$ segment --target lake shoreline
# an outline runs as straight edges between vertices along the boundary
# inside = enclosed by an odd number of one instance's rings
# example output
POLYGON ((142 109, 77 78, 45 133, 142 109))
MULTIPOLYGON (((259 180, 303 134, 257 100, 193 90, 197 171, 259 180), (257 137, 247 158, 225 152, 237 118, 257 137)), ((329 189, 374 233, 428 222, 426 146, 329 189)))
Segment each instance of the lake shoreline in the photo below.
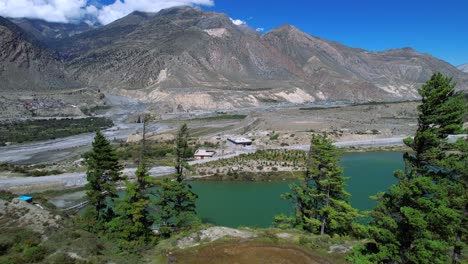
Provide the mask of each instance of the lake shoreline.
POLYGON ((296 171, 290 171, 268 172, 260 172, 262 171, 254 172, 242 172, 230 174, 220 174, 204 176, 198 176, 190 177, 188 181, 195 182, 241 182, 245 183, 252 182, 281 182, 286 181, 297 180, 306 171, 302 170, 296 171))

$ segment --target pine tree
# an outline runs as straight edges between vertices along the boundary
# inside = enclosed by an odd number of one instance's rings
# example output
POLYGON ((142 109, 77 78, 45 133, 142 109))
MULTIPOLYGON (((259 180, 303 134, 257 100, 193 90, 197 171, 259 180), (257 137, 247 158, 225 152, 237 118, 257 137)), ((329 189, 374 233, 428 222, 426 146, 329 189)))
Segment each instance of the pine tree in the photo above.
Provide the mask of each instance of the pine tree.
POLYGON ((164 236, 168 236, 175 230, 185 227, 191 226, 198 223, 195 212, 196 207, 195 204, 197 197, 190 189, 190 185, 184 182, 180 182, 167 178, 160 181, 158 185, 157 195, 158 199, 157 203, 160 231, 164 236))
POLYGON ((193 157, 193 149, 189 146, 188 142, 189 138, 189 133, 187 125, 184 123, 180 128, 177 135, 176 140, 175 152, 176 156, 176 171, 177 179, 178 183, 183 181, 183 173, 185 167, 186 169, 187 165, 186 159, 193 157))
POLYGON ((354 263, 447 263, 448 258, 447 253, 450 247, 447 241, 452 234, 451 226, 456 219, 454 212, 450 209, 447 194, 444 189, 439 189, 430 176, 422 175, 416 176, 408 160, 406 172, 398 171, 394 174, 398 179, 398 183, 390 187, 386 193, 381 193, 374 197, 378 204, 372 211, 370 215, 372 219, 368 231, 369 236, 374 242, 362 247, 356 247, 350 259, 354 263))
POLYGON ((405 143, 414 150, 414 155, 406 153, 404 157, 406 168, 405 172, 400 171, 395 174, 399 181, 390 188, 388 192, 379 194, 375 199, 380 203, 371 213, 372 219, 368 233, 375 243, 355 250, 350 259, 355 263, 447 263, 449 259, 447 252, 453 247, 453 263, 458 263, 456 259, 460 256, 461 249, 464 245, 463 236, 466 232, 467 193, 466 182, 466 151, 462 146, 453 154, 454 145, 447 142, 446 137, 461 131, 466 106, 461 96, 456 94, 451 79, 437 73, 419 90, 423 100, 422 104, 418 108, 420 114, 418 120, 418 128, 414 139, 406 139, 405 143))
POLYGON ((124 244, 129 244, 131 245, 136 242, 142 242, 147 241, 152 232, 153 218, 150 214, 151 201, 150 194, 150 188, 154 186, 154 181, 149 175, 145 164, 146 130, 147 115, 143 117, 143 138, 141 142, 141 148, 140 152, 139 165, 135 173, 135 181, 125 180, 126 187, 125 194, 115 202, 116 212, 120 215, 108 224, 108 228, 110 232, 118 233, 118 236, 126 241, 124 244))
POLYGON ((345 191, 345 182, 346 178, 342 176, 343 170, 339 164, 339 154, 337 149, 333 146, 332 141, 325 136, 312 135, 310 150, 308 155, 306 172, 300 185, 296 184, 289 185, 293 193, 284 194, 281 198, 291 200, 295 205, 295 215, 292 219, 282 215, 275 218, 276 225, 286 227, 289 221, 292 226, 305 230, 309 232, 323 235, 327 234, 331 235, 336 234, 346 234, 351 230, 351 226, 353 222, 359 215, 357 210, 351 207, 348 201, 350 194, 345 191))
POLYGON ((136 181, 130 181, 126 180, 126 187, 125 194, 120 198, 116 200, 116 211, 120 216, 114 219, 113 219, 109 225, 109 231, 118 232, 120 237, 128 241, 146 241, 151 233, 151 227, 154 222, 149 212, 149 207, 151 204, 151 200, 149 194, 149 188, 153 187, 153 182, 148 174, 145 164, 141 162, 135 174, 136 181))
POLYGON ((456 221, 450 224, 454 228, 455 236, 450 239, 451 245, 453 246, 452 259, 452 263, 455 264, 461 263, 461 255, 463 250, 468 244, 468 168, 468 138, 462 138, 452 145, 451 151, 442 159, 434 162, 435 165, 444 169, 435 171, 433 174, 437 181, 439 188, 443 188, 447 190, 448 198, 450 202, 450 208, 456 211, 457 215, 456 221))
POLYGON ((188 167, 187 160, 188 158, 193 157, 193 152, 188 143, 189 135, 187 125, 183 124, 179 130, 177 135, 175 147, 176 159, 176 175, 174 180, 169 179, 165 179, 159 182, 159 188, 157 192, 158 201, 157 204, 158 212, 160 223, 160 231, 165 235, 169 235, 173 230, 192 225, 197 222, 196 215, 196 207, 195 203, 198 196, 192 192, 191 185, 186 182, 184 178, 184 169, 188 167))
POLYGON ((418 122, 418 128, 414 140, 410 138, 405 140, 405 144, 414 150, 415 156, 410 159, 416 171, 424 171, 424 166, 429 164, 435 160, 439 160, 444 158, 444 149, 447 144, 446 139, 448 135, 461 133, 466 111, 466 105, 462 94, 457 94, 455 90, 455 85, 450 77, 446 77, 440 73, 435 73, 418 91, 422 98, 422 103, 418 108, 419 113, 418 122))
POLYGON ((110 144, 110 143, 98 129, 93 143, 92 144, 92 150, 84 155, 85 160, 87 164, 87 179, 88 183, 86 184, 87 196, 93 209, 93 214, 98 221, 108 221, 113 217, 114 213, 108 203, 109 199, 111 201, 117 197, 116 183, 122 179, 121 173, 122 167, 119 162, 114 149, 110 144))
POLYGON ((467 196, 467 173, 461 167, 466 166, 466 147, 464 147, 466 140, 460 140, 458 144, 449 143, 446 139, 449 134, 458 134, 463 132, 463 124, 466 117, 467 107, 463 94, 455 92, 456 84, 452 82, 452 78, 447 77, 439 73, 435 73, 431 78, 419 91, 422 98, 422 103, 418 108, 420 114, 418 120, 418 128, 414 140, 407 139, 405 143, 415 151, 415 156, 410 158, 416 172, 430 176, 437 185, 437 189, 444 189, 448 197, 442 197, 441 199, 447 198, 450 203, 448 207, 457 213, 457 217, 450 226, 454 227, 455 236, 448 239, 454 250, 452 262, 459 263, 459 257, 461 253, 461 249, 467 243, 462 241, 462 235, 466 234, 467 196))

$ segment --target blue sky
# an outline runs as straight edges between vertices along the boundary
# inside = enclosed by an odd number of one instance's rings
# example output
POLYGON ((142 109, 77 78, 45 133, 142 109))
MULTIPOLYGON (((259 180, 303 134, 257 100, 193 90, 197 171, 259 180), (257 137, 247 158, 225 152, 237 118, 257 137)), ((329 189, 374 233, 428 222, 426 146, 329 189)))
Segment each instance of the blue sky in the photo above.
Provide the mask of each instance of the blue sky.
POLYGON ((273 1, 261 0, 216 0, 213 8, 203 8, 226 13, 233 18, 244 20, 254 28, 263 28, 267 31, 283 24, 291 24, 309 34, 340 42, 346 45, 375 51, 403 47, 411 47, 421 52, 429 53, 450 63, 457 65, 468 62, 468 0, 447 0, 443 1, 401 0, 303 0, 273 1))

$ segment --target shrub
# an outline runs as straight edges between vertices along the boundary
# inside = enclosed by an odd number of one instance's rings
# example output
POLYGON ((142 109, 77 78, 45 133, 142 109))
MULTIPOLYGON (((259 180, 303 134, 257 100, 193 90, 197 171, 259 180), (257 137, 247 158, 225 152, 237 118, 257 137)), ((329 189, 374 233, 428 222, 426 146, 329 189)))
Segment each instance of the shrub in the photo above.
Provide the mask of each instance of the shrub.
POLYGON ((274 133, 270 136, 270 140, 277 140, 279 138, 279 134, 275 133, 274 133))
POLYGON ((27 248, 26 248, 23 253, 24 263, 35 263, 40 261, 44 259, 47 253, 46 249, 40 246, 35 246, 27 248))
POLYGON ((278 243, 279 239, 275 232, 271 231, 273 230, 268 229, 263 232, 263 235, 272 241, 272 242, 277 243, 278 243))
POLYGON ((0 199, 8 201, 10 201, 14 198, 17 197, 12 193, 4 190, 0 190, 0 199))

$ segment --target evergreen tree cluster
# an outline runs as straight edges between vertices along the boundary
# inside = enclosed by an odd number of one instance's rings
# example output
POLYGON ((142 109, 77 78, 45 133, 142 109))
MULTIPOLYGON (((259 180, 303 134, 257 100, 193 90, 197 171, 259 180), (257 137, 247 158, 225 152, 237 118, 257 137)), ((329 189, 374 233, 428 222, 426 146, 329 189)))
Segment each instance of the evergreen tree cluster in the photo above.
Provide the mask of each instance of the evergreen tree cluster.
MULTIPOLYGON (((188 142, 189 135, 187 127, 184 123, 179 132, 176 141, 175 151, 177 155, 176 166, 177 173, 175 177, 156 180, 149 176, 145 163, 145 137, 143 136, 139 166, 135 174, 135 180, 131 181, 123 177, 121 173, 122 167, 119 163, 115 150, 101 132, 97 130, 92 150, 84 155, 87 165, 87 177, 88 183, 86 187, 90 205, 82 218, 88 230, 119 239, 119 243, 122 248, 130 249, 137 245, 142 246, 153 238, 152 233, 155 228, 162 236, 169 236, 173 231, 199 223, 195 213, 195 203, 197 196, 191 190, 191 186, 184 180, 184 170, 187 166, 186 160, 193 154, 188 142), (117 192, 117 184, 125 181, 125 191, 119 196, 117 192)), ((145 130, 145 121, 143 125, 145 130)))
POLYGON ((364 245, 355 247, 348 258, 353 263, 397 263, 406 264, 429 263, 461 263, 462 254, 468 240, 468 138, 460 137, 455 143, 447 136, 464 133, 463 124, 466 119, 467 107, 463 96, 455 91, 455 86, 452 79, 436 72, 419 90, 423 102, 419 107, 418 128, 414 138, 408 138, 403 141, 413 152, 403 154, 406 170, 394 172, 398 182, 384 192, 372 197, 378 204, 369 214, 371 220, 368 225, 360 225, 354 221, 360 217, 357 211, 350 206, 348 199, 350 195, 344 190, 346 178, 341 176, 342 170, 338 164, 338 154, 332 143, 326 136, 313 135, 306 163, 307 169, 301 183, 290 185, 291 192, 281 196, 295 205, 295 212, 293 216, 280 215, 275 217, 274 224, 281 228, 295 228, 319 235, 345 235, 349 234, 367 237, 369 242, 364 245))
MULTIPOLYGON (((378 204, 369 214, 371 220, 367 226, 356 223, 362 215, 348 203, 350 194, 345 191, 346 179, 339 164, 340 153, 326 134, 312 134, 310 149, 306 157, 294 155, 286 159, 305 161, 306 171, 301 181, 290 185, 290 192, 280 196, 294 204, 294 214, 290 216, 284 215, 275 216, 274 225, 281 228, 293 228, 319 235, 357 235, 367 238, 368 243, 355 247, 348 259, 354 263, 399 263, 403 264, 430 263, 460 263, 468 238, 468 143, 467 138, 460 137, 456 142, 447 139, 449 135, 464 133, 463 123, 466 118, 467 106, 462 95, 457 93, 451 79, 437 72, 419 91, 423 101, 419 107, 418 128, 414 138, 405 139, 405 143, 413 152, 404 154, 405 169, 394 173, 398 181, 386 191, 373 197, 378 204)), ((84 217, 88 230, 120 238, 122 247, 130 248, 136 244, 144 245, 153 238, 152 232, 154 227, 165 237, 170 236, 173 231, 198 224, 196 213, 197 195, 192 192, 190 184, 185 180, 184 173, 189 167, 187 160, 193 156, 193 150, 189 145, 189 128, 184 124, 178 132, 174 149, 176 160, 174 177, 157 180, 151 178, 145 165, 145 136, 142 142, 140 161, 135 180, 131 181, 122 177, 120 164, 114 149, 99 130, 96 134, 92 150, 84 156, 87 164, 87 194, 90 204, 84 217), (116 186, 124 180, 126 188, 124 194, 119 197, 116 186)), ((258 152, 257 156, 274 155, 278 152, 258 152)))
POLYGON ((377 206, 371 213, 372 220, 368 228, 368 236, 373 242, 361 247, 356 248, 349 259, 355 263, 460 263, 461 253, 467 242, 467 220, 468 208, 467 183, 468 175, 467 170, 468 158, 467 138, 461 138, 455 143, 448 142, 447 135, 463 133, 463 121, 466 116, 467 107, 462 95, 456 93, 451 79, 437 72, 419 91, 422 98, 422 103, 418 108, 419 112, 418 127, 415 137, 406 139, 405 144, 413 150, 413 154, 405 153, 404 158, 406 166, 405 171, 397 171, 395 175, 399 181, 385 193, 378 194, 374 199, 379 202, 377 206))

